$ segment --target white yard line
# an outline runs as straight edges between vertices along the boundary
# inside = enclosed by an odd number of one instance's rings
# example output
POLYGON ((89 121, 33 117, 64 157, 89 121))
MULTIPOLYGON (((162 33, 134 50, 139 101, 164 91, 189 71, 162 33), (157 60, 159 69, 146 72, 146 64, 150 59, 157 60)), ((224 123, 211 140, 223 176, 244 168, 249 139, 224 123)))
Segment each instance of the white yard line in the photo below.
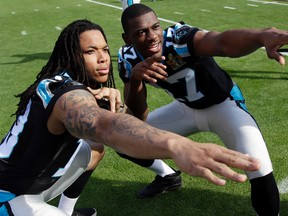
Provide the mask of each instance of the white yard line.
POLYGON ((224 6, 225 9, 235 10, 236 8, 228 6, 224 6))
MULTIPOLYGON (((91 0, 85 0, 92 3, 101 5, 114 8, 117 9, 122 10, 122 7, 115 6, 110 4, 105 3, 91 0)), ((174 24, 178 22, 162 18, 158 18, 159 20, 169 23, 174 24)))
POLYGON ((269 1, 255 0, 246 0, 248 1, 260 3, 267 4, 272 4, 284 6, 288 6, 288 3, 282 3, 275 1, 271 2, 269 1))
MULTIPOLYGON (((85 0, 92 3, 101 5, 117 9, 122 10, 122 7, 120 7, 113 5, 101 2, 90 0, 85 0)), ((288 6, 288 4, 283 4, 276 2, 271 2, 259 0, 246 0, 249 1, 262 3, 269 4, 267 3, 272 4, 278 4, 288 6)), ((162 18, 158 18, 159 20, 169 23, 174 24, 178 22, 162 18)), ((224 6, 224 8, 229 9, 235 9, 237 8, 227 7, 229 6, 224 6)), ((283 55, 288 55, 288 53, 280 53, 283 55)), ((201 9, 201 11, 205 11, 203 10, 205 9, 201 9)), ((208 10, 204 10, 206 11, 208 11, 208 10)))

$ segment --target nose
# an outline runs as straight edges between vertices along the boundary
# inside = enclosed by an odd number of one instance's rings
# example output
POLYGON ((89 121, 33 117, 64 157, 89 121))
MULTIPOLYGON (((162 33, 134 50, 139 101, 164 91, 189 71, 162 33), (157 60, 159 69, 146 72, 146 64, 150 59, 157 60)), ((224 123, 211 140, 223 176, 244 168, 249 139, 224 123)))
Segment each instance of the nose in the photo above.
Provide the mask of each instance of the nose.
POLYGON ((147 36, 148 39, 151 40, 155 39, 157 36, 156 32, 152 29, 149 29, 147 36))
POLYGON ((107 58, 108 54, 104 53, 103 51, 99 51, 97 57, 97 59, 98 63, 102 63, 107 62, 108 59, 107 58))

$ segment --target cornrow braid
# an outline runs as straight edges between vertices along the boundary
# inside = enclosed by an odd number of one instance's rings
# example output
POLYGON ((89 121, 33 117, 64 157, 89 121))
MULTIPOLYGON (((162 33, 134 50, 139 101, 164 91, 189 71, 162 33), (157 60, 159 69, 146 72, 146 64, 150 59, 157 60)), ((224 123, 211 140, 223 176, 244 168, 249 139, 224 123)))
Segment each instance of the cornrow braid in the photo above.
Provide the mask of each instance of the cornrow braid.
POLYGON ((85 19, 81 20, 77 20, 69 24, 60 34, 56 42, 52 53, 47 63, 36 77, 35 82, 31 85, 23 92, 14 97, 20 97, 17 109, 15 113, 16 117, 24 114, 27 105, 30 99, 35 93, 36 89, 38 85, 43 79, 50 78, 66 70, 72 79, 92 88, 98 88, 105 87, 116 88, 115 82, 113 74, 113 70, 110 52, 109 50, 110 62, 110 69, 108 79, 105 83, 90 83, 87 72, 85 68, 85 64, 83 55, 80 46, 80 42, 79 38, 81 33, 90 30, 99 30, 102 34, 106 42, 107 42, 106 36, 102 28, 97 24, 91 22, 85 19))

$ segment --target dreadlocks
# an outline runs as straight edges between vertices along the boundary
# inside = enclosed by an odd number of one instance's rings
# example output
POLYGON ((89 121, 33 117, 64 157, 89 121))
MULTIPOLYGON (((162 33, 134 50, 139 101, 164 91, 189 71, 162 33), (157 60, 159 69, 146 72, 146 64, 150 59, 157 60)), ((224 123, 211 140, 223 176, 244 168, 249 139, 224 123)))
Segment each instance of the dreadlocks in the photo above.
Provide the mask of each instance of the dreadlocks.
MULTIPOLYGON (((110 61, 110 71, 108 76, 108 80, 104 83, 93 83, 89 80, 87 72, 85 68, 85 64, 81 48, 80 47, 80 42, 79 38, 80 34, 86 31, 91 30, 99 30, 102 34, 106 42, 107 42, 106 36, 103 30, 100 26, 85 19, 75 21, 70 24, 62 31, 57 40, 53 51, 47 63, 36 77, 36 81, 31 85, 23 92, 15 96, 20 97, 20 101, 18 104, 18 108, 15 114, 18 118, 18 116, 24 114, 27 105, 30 99, 35 92, 36 88, 41 80, 54 76, 64 71, 68 73, 72 79, 92 88, 97 88, 106 87, 115 88, 115 83, 113 73, 112 61, 110 61)), ((110 56, 110 50, 109 53, 110 56)))

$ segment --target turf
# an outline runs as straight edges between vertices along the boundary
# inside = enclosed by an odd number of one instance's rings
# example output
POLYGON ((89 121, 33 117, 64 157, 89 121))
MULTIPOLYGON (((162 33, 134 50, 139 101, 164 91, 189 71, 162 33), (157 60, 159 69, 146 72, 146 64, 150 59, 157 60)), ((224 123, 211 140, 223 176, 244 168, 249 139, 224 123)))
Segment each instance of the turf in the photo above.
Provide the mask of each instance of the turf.
MULTIPOLYGON (((113 57, 113 63, 115 70, 115 76, 118 88, 122 90, 123 86, 118 76, 117 71, 116 57, 118 48, 123 44, 121 37, 122 32, 120 23, 121 5, 119 0, 98 0, 109 5, 103 5, 83 0, 28 0, 0 0, 0 19, 1 23, 0 38, 1 42, 0 63, 0 135, 4 136, 15 117, 9 117, 15 112, 17 101, 13 96, 28 87, 34 80, 37 74, 47 61, 61 29, 73 20, 86 18, 100 24, 106 32, 113 57)), ((77 207, 96 207, 100 216, 106 215, 138 215, 153 216, 159 215, 168 216, 172 215, 225 216, 255 215, 250 203, 250 192, 249 183, 238 184, 230 182, 224 187, 215 186, 202 179, 183 174, 183 186, 181 190, 148 200, 140 200, 135 197, 135 192, 153 180, 154 174, 127 161, 118 157, 112 149, 106 148, 107 152, 102 162, 94 173, 78 202, 77 207)), ((287 93, 288 66, 281 66, 276 62, 268 59, 262 48, 251 55, 237 59, 223 58, 216 58, 219 63, 233 78, 242 88, 249 109, 257 120, 260 126, 268 147, 273 164, 276 179, 279 183, 288 176, 288 147, 287 140, 288 108, 287 93)), ((152 7, 162 19, 161 23, 163 27, 167 26, 176 21, 183 20, 188 24, 197 26, 209 30, 221 31, 233 28, 244 28, 248 27, 261 28, 273 26, 287 30, 288 17, 287 15, 288 5, 287 1, 270 4, 257 1, 237 0, 220 0, 216 1, 188 0, 175 1, 171 0, 141 1, 152 7)), ((152 110, 172 100, 163 91, 150 88, 149 104, 152 110)), ((203 133, 189 137, 197 141, 222 143, 215 135, 208 133, 203 133)), ((288 195, 284 193, 281 197, 281 215, 288 215, 288 195)), ((173 161, 167 160, 170 165, 175 167, 173 161)), ((57 199, 50 203, 56 205, 57 199)))

